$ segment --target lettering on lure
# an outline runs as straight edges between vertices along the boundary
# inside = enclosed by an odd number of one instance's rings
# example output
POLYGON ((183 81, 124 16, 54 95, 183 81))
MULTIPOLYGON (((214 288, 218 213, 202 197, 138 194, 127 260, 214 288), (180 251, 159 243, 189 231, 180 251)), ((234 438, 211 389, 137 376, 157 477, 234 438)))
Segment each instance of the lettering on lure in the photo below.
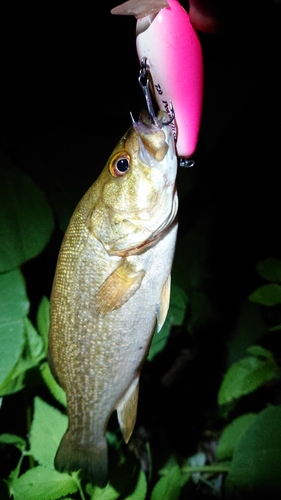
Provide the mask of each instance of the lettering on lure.
MULTIPOLYGON (((164 106, 164 108, 170 119, 172 119, 172 116, 170 108, 168 102, 162 99, 161 101, 164 106)), ((177 137, 177 133, 175 124, 173 119, 173 121, 170 124, 172 131, 173 136, 175 141, 176 141, 177 137)), ((154 85, 157 93, 159 94, 157 95, 162 95, 163 93, 160 83, 154 85)))
POLYGON ((161 88, 160 84, 156 84, 155 87, 158 94, 161 95, 163 94, 163 92, 161 88))

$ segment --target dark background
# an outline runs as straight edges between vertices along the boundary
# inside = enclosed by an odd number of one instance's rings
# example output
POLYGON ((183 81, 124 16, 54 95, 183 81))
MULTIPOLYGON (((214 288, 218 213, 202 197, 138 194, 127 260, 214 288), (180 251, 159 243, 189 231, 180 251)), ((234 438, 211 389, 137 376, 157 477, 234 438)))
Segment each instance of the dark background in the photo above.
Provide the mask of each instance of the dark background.
MULTIPOLYGON (((18 150, 47 161, 49 169, 63 172, 65 183, 73 174, 79 178, 90 154, 95 166, 100 155, 107 159, 115 139, 120 137, 130 124, 129 111, 137 115, 144 102, 137 81, 139 65, 135 48, 135 17, 113 16, 109 11, 117 2, 105 0, 102 4, 95 2, 84 2, 63 7, 51 2, 41 2, 30 7, 26 3, 1 13, 1 132, 0 147, 11 154, 18 150)), ((272 0, 245 0, 239 3, 228 2, 227 20, 223 31, 216 35, 200 34, 205 62, 205 97, 201 130, 197 151, 198 155, 206 153, 205 162, 214 163, 213 157, 218 156, 217 162, 224 156, 224 171, 211 173, 220 182, 220 175, 242 179, 251 175, 254 183, 257 177, 270 178, 269 172, 277 168, 275 154, 280 131, 280 7, 272 0)), ((99 163, 97 171, 103 167, 99 163)), ((187 0, 182 4, 187 7, 187 0)))
MULTIPOLYGON (((99 172, 116 141, 130 125, 129 111, 139 112, 141 97, 137 82, 139 68, 135 47, 135 18, 115 17, 109 13, 114 2, 105 1, 95 7, 95 2, 84 2, 71 6, 67 4, 63 7, 51 2, 38 3, 31 7, 21 4, 1 16, 2 31, 1 36, 1 147, 11 155, 26 153, 29 161, 43 160, 43 165, 37 165, 38 175, 47 176, 46 170, 55 171, 68 185, 93 167, 99 172)), ((96 175, 90 173, 89 178, 93 181, 96 175)))
MULTIPOLYGON (((62 175, 67 184, 74 175, 76 180, 89 171, 92 164, 99 172, 103 165, 98 160, 109 155, 112 147, 130 124, 129 111, 137 115, 144 102, 137 81, 139 67, 135 47, 135 17, 113 16, 109 11, 117 2, 107 0, 101 3, 91 2, 61 6, 51 2, 41 2, 32 6, 20 4, 1 13, 1 77, 0 118, 1 130, 0 147, 9 154, 24 153, 42 160, 45 167, 62 175)), ((265 183, 278 168, 277 150, 280 134, 280 7, 272 0, 245 0, 239 3, 227 2, 227 19, 223 31, 216 35, 200 34, 205 62, 205 99, 197 155, 204 154, 204 164, 198 168, 208 168, 216 182, 230 181, 229 189, 234 189, 237 181, 242 189, 246 177, 253 182, 247 181, 249 199, 260 177, 265 183), (221 159, 225 165, 217 171, 221 159)), ((43 167, 38 165, 38 176, 43 167)), ((182 4, 188 8, 186 0, 182 4)))

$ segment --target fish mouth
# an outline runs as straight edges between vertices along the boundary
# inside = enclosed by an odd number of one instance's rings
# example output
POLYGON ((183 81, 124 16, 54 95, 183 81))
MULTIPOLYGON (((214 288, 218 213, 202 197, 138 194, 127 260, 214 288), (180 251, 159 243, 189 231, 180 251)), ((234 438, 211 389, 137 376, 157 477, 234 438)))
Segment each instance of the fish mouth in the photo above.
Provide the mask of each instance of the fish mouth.
MULTIPOLYGON (((165 157, 169 149, 169 145, 166 140, 166 134, 163 129, 162 118, 167 114, 160 110, 157 116, 157 120, 153 120, 147 111, 143 110, 139 113, 139 119, 136 123, 132 117, 132 124, 131 133, 135 132, 138 138, 139 148, 139 159, 148 166, 152 167, 161 162, 165 157)), ((129 140, 131 136, 130 131, 126 139, 129 140)))

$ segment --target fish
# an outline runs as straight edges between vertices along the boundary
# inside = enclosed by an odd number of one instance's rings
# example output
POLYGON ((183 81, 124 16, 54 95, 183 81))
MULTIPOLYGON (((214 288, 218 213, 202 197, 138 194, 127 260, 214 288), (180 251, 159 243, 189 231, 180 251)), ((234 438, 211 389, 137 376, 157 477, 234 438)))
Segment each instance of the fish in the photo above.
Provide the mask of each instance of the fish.
POLYGON ((50 300, 49 363, 52 373, 66 393, 67 403, 68 428, 62 439, 55 457, 55 468, 59 471, 80 471, 93 484, 103 487, 108 483, 108 455, 106 435, 107 426, 112 413, 116 410, 120 429, 127 444, 130 438, 136 422, 140 375, 155 331, 160 331, 166 317, 169 306, 171 281, 171 272, 177 233, 178 198, 176 185, 177 159, 172 131, 167 122, 167 115, 160 110, 153 120, 146 110, 141 112, 137 121, 132 118, 132 124, 117 144, 99 176, 79 202, 71 218, 63 239, 58 257, 50 300))

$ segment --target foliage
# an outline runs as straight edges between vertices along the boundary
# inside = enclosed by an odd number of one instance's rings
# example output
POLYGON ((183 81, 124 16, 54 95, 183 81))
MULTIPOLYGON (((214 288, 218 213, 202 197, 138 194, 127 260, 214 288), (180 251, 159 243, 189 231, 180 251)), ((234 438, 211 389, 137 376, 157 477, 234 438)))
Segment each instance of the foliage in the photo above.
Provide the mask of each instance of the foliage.
POLYGON ((44 195, 28 175, 26 175, 20 170, 10 163, 8 159, 1 156, 1 179, 0 188, 1 210, 0 241, 1 241, 0 258, 0 272, 5 272, 13 270, 42 251, 46 245, 49 239, 54 226, 53 218, 51 209, 44 195))
MULTIPOLYGON (((196 496, 196 490, 219 498, 224 491, 225 498, 239 498, 244 493, 255 496, 258 491, 270 492, 273 496, 281 490, 281 426, 281 407, 272 396, 272 391, 280 391, 280 368, 278 360, 273 351, 257 342, 247 346, 246 353, 238 350, 238 359, 226 366, 218 365, 219 380, 216 385, 217 402, 202 425, 201 434, 208 428, 209 437, 202 440, 199 435, 194 450, 175 452, 173 446, 160 457, 153 440, 145 439, 145 447, 133 438, 131 448, 124 448, 117 427, 108 433, 108 440, 116 467, 107 486, 102 489, 81 479, 79 471, 72 474, 60 473, 54 469, 54 458, 58 445, 67 425, 65 410, 65 395, 52 376, 47 361, 47 352, 49 317, 49 299, 42 295, 36 311, 28 296, 28 285, 32 277, 26 270, 25 265, 36 258, 48 259, 47 246, 55 226, 52 210, 45 196, 30 177, 12 165, 4 157, 0 172, 1 205, 0 222, 1 241, 0 262, 0 331, 1 353, 0 378, 1 414, 9 398, 24 394, 25 410, 17 416, 26 424, 25 432, 3 432, 0 436, 0 446, 4 452, 15 448, 17 460, 3 479, 10 496, 16 500, 57 500, 62 499, 123 500, 173 500, 196 496), (135 455, 140 458, 141 468, 135 455)), ((184 338, 184 344, 166 371, 159 376, 164 398, 172 392, 180 377, 184 386, 193 385, 196 399, 204 399, 203 388, 198 385, 199 377, 207 379, 197 357, 187 379, 181 374, 182 366, 192 365, 192 356, 187 355, 194 345, 197 350, 201 344, 202 330, 211 331, 217 320, 217 314, 204 283, 206 271, 206 244, 208 232, 203 217, 191 231, 179 237, 174 269, 171 304, 168 316, 162 331, 154 336, 146 365, 145 378, 153 368, 156 379, 158 366, 166 366, 168 357, 173 352, 175 340, 184 338), (193 264, 182 267, 183 255, 193 264)), ((257 271, 262 279, 269 280, 269 284, 262 283, 249 297, 248 305, 254 304, 253 317, 258 313, 257 307, 275 307, 281 305, 281 261, 275 258, 258 262, 257 271)), ((206 348, 205 359, 210 360, 208 339, 204 337, 206 348)), ((278 322, 267 331, 279 331, 281 326, 278 322)), ((181 430, 182 437, 189 430, 187 424, 181 430)), ((144 426, 141 410, 139 430, 144 426)))
POLYGON ((218 396, 218 401, 220 405, 229 403, 234 399, 248 394, 256 389, 266 382, 273 379, 279 375, 279 368, 271 352, 259 346, 252 346, 247 349, 248 352, 248 356, 238 361, 231 366, 225 375, 220 388, 218 396))

